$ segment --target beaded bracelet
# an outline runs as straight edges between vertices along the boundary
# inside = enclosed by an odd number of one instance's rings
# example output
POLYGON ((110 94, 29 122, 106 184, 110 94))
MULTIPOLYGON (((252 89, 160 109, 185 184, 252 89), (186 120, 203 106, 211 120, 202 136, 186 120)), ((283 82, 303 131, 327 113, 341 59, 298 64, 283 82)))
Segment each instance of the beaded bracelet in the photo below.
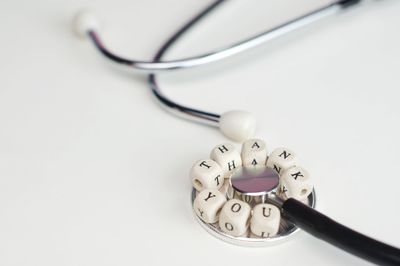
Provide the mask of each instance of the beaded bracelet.
POLYGON ((242 245, 263 245, 280 242, 299 230, 295 225, 281 215, 280 209, 273 204, 278 200, 284 200, 288 198, 294 198, 314 208, 315 204, 315 194, 308 172, 297 165, 297 158, 294 152, 285 148, 277 148, 267 155, 266 143, 259 139, 249 139, 243 143, 241 153, 238 152, 232 144, 228 143, 221 144, 212 149, 209 159, 199 160, 191 167, 190 176, 193 185, 192 198, 193 208, 196 216, 205 229, 216 236, 231 243, 242 245))

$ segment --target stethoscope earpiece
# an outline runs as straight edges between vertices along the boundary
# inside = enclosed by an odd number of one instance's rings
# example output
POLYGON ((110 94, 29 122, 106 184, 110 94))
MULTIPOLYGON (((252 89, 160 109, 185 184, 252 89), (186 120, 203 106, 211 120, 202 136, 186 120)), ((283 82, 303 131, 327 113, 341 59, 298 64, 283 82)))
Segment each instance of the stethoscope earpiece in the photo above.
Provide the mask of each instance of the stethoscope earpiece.
POLYGON ((87 37, 87 33, 91 31, 98 31, 100 28, 100 22, 97 16, 92 12, 88 9, 82 9, 74 16, 73 23, 73 29, 76 35, 80 38, 85 38, 87 37))

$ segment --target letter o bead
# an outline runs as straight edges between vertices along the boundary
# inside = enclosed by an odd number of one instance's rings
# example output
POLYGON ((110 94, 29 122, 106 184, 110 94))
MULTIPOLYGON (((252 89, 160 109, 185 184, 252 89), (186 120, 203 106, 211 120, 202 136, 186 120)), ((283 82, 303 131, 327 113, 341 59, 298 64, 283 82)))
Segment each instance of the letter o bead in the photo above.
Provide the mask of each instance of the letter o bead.
POLYGON ((218 214, 226 202, 226 198, 222 193, 215 189, 205 189, 199 193, 196 197, 194 201, 193 207, 195 212, 201 220, 202 220, 206 223, 215 223, 219 220, 218 214))
POLYGON ((267 237, 271 237, 277 234, 279 230, 280 220, 281 215, 279 210, 276 206, 269 204, 257 204, 253 209, 253 215, 251 219, 250 225, 250 229, 252 233, 260 237, 266 238, 267 237))
POLYGON ((266 145, 264 141, 259 139, 249 139, 243 143, 242 148, 241 154, 243 167, 244 166, 265 166, 267 158, 267 152, 266 145))
POLYGON ((283 172, 280 179, 281 187, 281 192, 288 198, 294 198, 301 201, 305 200, 311 193, 313 189, 313 186, 310 180, 309 173, 304 169, 300 167, 293 167, 283 172))
POLYGON ((230 235, 235 236, 240 236, 244 234, 247 230, 249 225, 249 220, 251 213, 251 209, 250 205, 242 201, 235 199, 231 199, 224 205, 220 213, 219 221, 219 225, 222 231, 230 235))
POLYGON ((297 161, 297 160, 296 156, 294 152, 288 149, 284 148, 277 148, 272 152, 267 160, 267 167, 272 168, 280 174, 281 174, 286 170, 296 165, 297 161))
POLYGON ((209 159, 204 159, 206 160, 201 160, 195 163, 191 169, 190 174, 192 181, 193 186, 196 190, 200 191, 206 188, 214 188, 218 190, 223 185, 224 179, 224 175, 221 167, 214 161, 209 159))
POLYGON ((242 162, 240 154, 231 143, 225 143, 217 146, 211 151, 210 158, 218 163, 222 168, 225 173, 225 178, 229 178, 229 172, 233 170, 242 166, 242 162))

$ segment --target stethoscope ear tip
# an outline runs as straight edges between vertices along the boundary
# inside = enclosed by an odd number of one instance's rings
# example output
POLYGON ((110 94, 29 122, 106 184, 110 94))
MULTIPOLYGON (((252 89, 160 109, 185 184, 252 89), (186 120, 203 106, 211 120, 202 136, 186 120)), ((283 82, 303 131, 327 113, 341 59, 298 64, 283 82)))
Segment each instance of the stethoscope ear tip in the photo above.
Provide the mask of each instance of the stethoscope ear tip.
POLYGON ((89 31, 97 31, 100 27, 100 23, 98 17, 89 9, 83 9, 79 11, 78 11, 74 17, 73 20, 73 29, 76 35, 80 38, 85 38, 87 35, 89 31))
POLYGON ((220 117, 219 124, 219 128, 222 133, 228 138, 234 141, 238 142, 242 142, 247 139, 253 137, 256 129, 256 120, 255 116, 251 113, 246 111, 236 110, 232 110, 234 111, 230 111, 223 113, 220 117))

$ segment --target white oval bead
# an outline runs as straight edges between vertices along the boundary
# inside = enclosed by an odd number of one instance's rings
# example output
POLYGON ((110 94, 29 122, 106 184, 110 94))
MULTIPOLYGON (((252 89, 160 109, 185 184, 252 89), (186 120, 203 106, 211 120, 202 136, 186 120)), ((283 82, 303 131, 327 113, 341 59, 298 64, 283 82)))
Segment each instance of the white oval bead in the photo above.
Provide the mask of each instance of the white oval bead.
POLYGON ((300 167, 293 167, 283 172, 280 179, 281 187, 281 192, 288 198, 294 198, 301 201, 305 200, 311 193, 313 189, 313 186, 310 180, 309 173, 304 169, 300 167))
POLYGON ((235 199, 231 199, 224 205, 220 213, 219 220, 219 225, 222 231, 230 235, 235 236, 239 236, 243 235, 247 231, 249 224, 249 220, 251 213, 251 209, 250 205, 242 201, 235 199))
POLYGON ((230 139, 235 141, 240 142, 250 137, 254 134, 256 127, 256 121, 255 117, 250 112, 244 111, 235 110, 233 111, 225 112, 220 116, 219 125, 220 130, 224 135, 230 139))
POLYGON ((260 237, 271 237, 277 234, 279 230, 280 220, 281 215, 279 210, 276 206, 269 204, 260 204, 256 205, 253 209, 253 213, 250 224, 250 228, 252 233, 260 237))
POLYGON ((210 158, 218 163, 222 168, 225 174, 225 178, 229 178, 229 172, 233 170, 242 166, 242 163, 240 154, 231 143, 225 143, 217 146, 211 151, 210 158))
POLYGON ((198 216, 202 220, 207 223, 216 223, 218 220, 218 214, 219 212, 226 202, 225 196, 216 189, 205 189, 199 193, 196 197, 194 201, 193 207, 195 212, 198 216))
POLYGON ((210 159, 206 159, 204 160, 200 160, 194 164, 190 171, 190 176, 192 180, 193 187, 197 190, 200 191, 206 188, 213 188, 218 190, 223 184, 224 179, 224 175, 221 167, 214 161, 210 159))
POLYGON ((267 160, 267 167, 273 168, 274 169, 280 174, 284 173, 283 172, 291 167, 295 166, 297 162, 297 160, 296 156, 294 152, 288 149, 284 148, 276 148, 270 155, 267 160))
POLYGON ((88 31, 93 30, 98 30, 99 28, 99 24, 100 24, 96 15, 89 10, 81 10, 75 15, 74 20, 74 30, 78 37, 86 37, 88 31))
POLYGON ((267 152, 266 145, 264 141, 259 139, 249 139, 243 143, 241 152, 242 164, 244 166, 265 166, 267 158, 267 152))

